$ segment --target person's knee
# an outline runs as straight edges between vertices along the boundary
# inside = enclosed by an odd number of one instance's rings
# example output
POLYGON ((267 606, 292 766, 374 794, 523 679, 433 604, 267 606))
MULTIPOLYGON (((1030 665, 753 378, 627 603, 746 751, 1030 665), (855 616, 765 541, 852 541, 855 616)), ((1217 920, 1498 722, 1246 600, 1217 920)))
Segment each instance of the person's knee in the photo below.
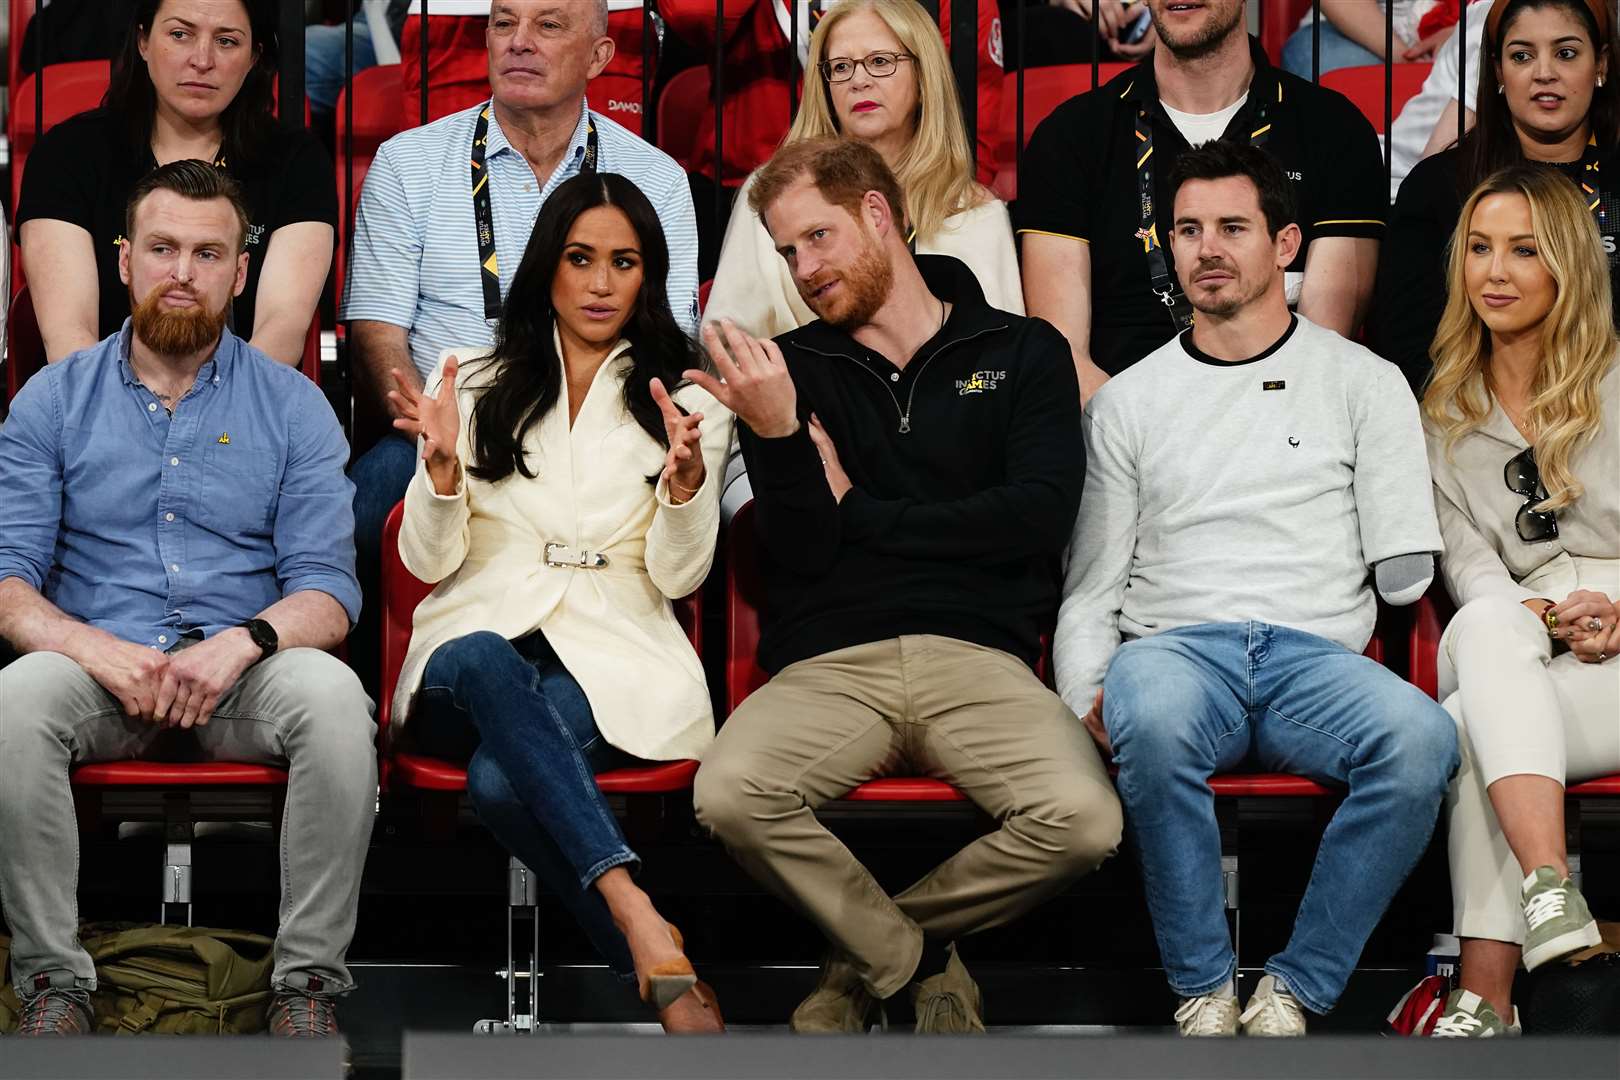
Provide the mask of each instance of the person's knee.
POLYGON ((376 728, 372 718, 372 704, 354 671, 327 652, 311 648, 291 650, 281 655, 282 663, 276 674, 275 707, 307 722, 300 724, 303 748, 324 756, 341 755, 345 760, 372 755, 376 728))
POLYGON ((34 734, 56 739, 67 738, 71 715, 65 699, 66 679, 76 674, 77 664, 58 653, 38 652, 23 655, 0 671, 0 744, 15 740, 17 746, 34 734))
POLYGON ((1022 816, 1026 828, 1035 834, 1032 839, 1052 856, 1055 872, 1061 876, 1077 876, 1094 870, 1116 853, 1122 838, 1123 818, 1120 802, 1111 787, 1090 780, 1074 782, 1048 794, 1038 806, 1022 816))
POLYGON ((1460 646, 1472 639, 1481 637, 1497 641, 1508 628, 1515 625, 1534 626, 1534 614, 1521 604, 1506 596, 1483 596, 1470 601, 1461 607, 1448 625, 1448 633, 1460 646))
POLYGON ((424 675, 423 685, 448 689, 459 696, 465 691, 488 685, 493 689, 507 680, 500 670, 508 661, 521 659, 509 640, 492 631, 476 631, 453 639, 437 647, 429 659, 424 675))
POLYGON ((742 755, 720 753, 711 755, 704 760, 694 781, 694 811, 699 824, 730 847, 746 847, 758 833, 759 810, 770 799, 753 776, 749 761, 742 755))
POLYGON ((1209 711, 1207 690, 1188 668, 1187 661, 1156 647, 1136 647, 1140 642, 1119 649, 1104 678, 1104 721, 1117 754, 1132 749, 1137 753, 1170 760, 1194 752, 1199 719, 1209 711))
POLYGON ((1443 794, 1460 765, 1460 739, 1465 737, 1452 713, 1410 685, 1401 683, 1391 695, 1390 707, 1385 710, 1386 726, 1376 740, 1378 757, 1393 776, 1394 785, 1416 801, 1424 803, 1443 794))

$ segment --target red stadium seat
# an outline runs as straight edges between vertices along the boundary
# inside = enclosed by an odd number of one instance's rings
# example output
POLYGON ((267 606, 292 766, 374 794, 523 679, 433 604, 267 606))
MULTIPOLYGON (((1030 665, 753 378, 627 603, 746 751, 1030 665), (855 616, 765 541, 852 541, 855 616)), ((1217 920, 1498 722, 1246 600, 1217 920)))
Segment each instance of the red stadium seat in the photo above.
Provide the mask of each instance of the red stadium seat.
MULTIPOLYGON (((399 105, 402 93, 401 64, 375 66, 354 75, 354 118, 351 171, 353 200, 357 204, 371 163, 379 147, 389 138, 415 123, 416 116, 402 117, 399 105)), ((340 305, 343 297, 348 239, 352 237, 354 207, 347 202, 344 179, 347 95, 347 86, 340 93, 335 106, 336 130, 336 150, 335 169, 340 228, 335 254, 335 274, 336 294, 340 305)))
POLYGON ((14 400, 18 392, 31 376, 46 364, 45 350, 29 290, 25 285, 11 300, 7 322, 6 392, 8 401, 14 400))
MULTIPOLYGON (((409 643, 414 609, 433 589, 412 575, 404 566, 399 554, 398 538, 404 510, 403 501, 390 512, 383 537, 381 681, 381 701, 378 712, 379 742, 383 754, 379 773, 385 792, 408 790, 429 795, 423 802, 430 836, 453 837, 457 810, 468 779, 463 765, 421 754, 392 752, 388 738, 395 688, 409 643)), ((513 922, 522 910, 533 922, 529 971, 539 965, 539 893, 533 874, 515 857, 509 859, 507 982, 508 1015, 505 1021, 481 1021, 480 1030, 531 1030, 537 1008, 537 986, 530 982, 529 1014, 517 1012, 513 922)), ((607 771, 595 777, 602 792, 609 795, 667 795, 689 791, 699 763, 689 760, 607 771)), ((702 647, 701 590, 675 604, 676 616, 700 656, 702 647)))
POLYGON ((1260 39, 1263 49, 1273 64, 1280 64, 1282 47, 1300 24, 1314 0, 1262 0, 1260 12, 1260 39))
POLYGON ((710 109, 711 82, 708 67, 700 65, 680 71, 668 81, 657 101, 657 138, 659 147, 690 172, 695 158, 697 131, 705 110, 710 109))
MULTIPOLYGON (((8 72, 7 86, 12 108, 10 113, 15 114, 15 99, 21 79, 21 53, 27 25, 35 10, 37 0, 9 0, 8 72)), ((13 134, 8 128, 8 137, 13 134)))
MULTIPOLYGON (((1092 90, 1092 66, 1088 63, 1038 67, 1024 70, 1023 144, 1027 144, 1036 127, 1059 105, 1077 95, 1092 90)), ((992 186, 998 197, 1008 202, 1017 197, 1017 177, 1018 114, 1017 71, 1005 74, 996 139, 997 153, 1000 169, 992 186)), ((1100 87, 1133 65, 1127 63, 1110 62, 1098 64, 1096 85, 1100 87)))
MULTIPOLYGON (((110 63, 106 60, 89 60, 50 65, 45 71, 44 111, 43 122, 45 130, 81 112, 98 107, 108 88, 110 63)), ((12 206, 16 205, 19 198, 26 160, 40 133, 35 130, 35 100, 38 84, 37 75, 28 75, 14 86, 10 121, 11 145, 12 206)), ((21 43, 13 40, 13 53, 21 43)))
MULTIPOLYGON (((1385 131, 1385 65, 1377 64, 1343 68, 1321 74, 1320 84, 1342 94, 1353 102, 1380 134, 1385 131)), ((1407 101, 1418 93, 1432 68, 1429 63, 1397 63, 1392 65, 1391 118, 1398 116, 1407 101)))

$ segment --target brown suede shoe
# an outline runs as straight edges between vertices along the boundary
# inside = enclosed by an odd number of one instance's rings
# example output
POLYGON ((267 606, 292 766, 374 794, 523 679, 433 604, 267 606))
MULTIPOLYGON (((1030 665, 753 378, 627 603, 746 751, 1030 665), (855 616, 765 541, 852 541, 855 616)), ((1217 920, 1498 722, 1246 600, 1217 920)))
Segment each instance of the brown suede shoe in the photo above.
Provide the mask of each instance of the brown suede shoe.
POLYGON ((847 958, 831 950, 823 959, 817 986, 795 1009, 790 1019, 790 1031, 800 1034, 866 1033, 870 1026, 874 1008, 883 1027, 887 1027, 880 1002, 871 995, 847 958))
POLYGON ((93 1026, 92 1010, 88 993, 81 990, 48 988, 24 1000, 17 1036, 24 1037, 63 1036, 90 1034, 93 1026))
POLYGON ((982 993, 960 959, 954 944, 949 947, 949 960, 945 971, 911 984, 910 992, 916 1015, 916 1032, 942 1034, 983 1034, 985 1030, 982 1018, 982 993))

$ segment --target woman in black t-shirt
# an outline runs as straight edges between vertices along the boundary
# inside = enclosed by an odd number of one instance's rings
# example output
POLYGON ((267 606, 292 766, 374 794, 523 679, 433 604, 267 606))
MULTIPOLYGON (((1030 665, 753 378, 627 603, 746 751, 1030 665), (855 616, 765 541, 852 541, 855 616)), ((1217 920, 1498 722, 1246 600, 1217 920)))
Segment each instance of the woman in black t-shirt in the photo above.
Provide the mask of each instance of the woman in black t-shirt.
POLYGON ((139 0, 125 46, 113 62, 110 85, 101 107, 75 116, 46 132, 27 161, 17 215, 24 266, 49 360, 59 360, 119 330, 132 305, 118 268, 128 194, 141 177, 157 166, 188 157, 211 161, 239 180, 250 212, 248 281, 231 312, 232 331, 277 360, 297 365, 331 263, 337 214, 331 162, 313 134, 279 126, 273 112, 273 82, 278 60, 276 4, 268 0, 139 0))
POLYGON ((1620 55, 1613 17, 1613 0, 1497 0, 1487 15, 1482 46, 1475 125, 1462 142, 1418 163, 1400 186, 1387 239, 1380 254, 1372 330, 1374 350, 1401 367, 1415 391, 1421 391, 1431 369, 1430 348, 1447 296, 1445 271, 1448 246, 1466 195, 1497 169, 1524 161, 1546 163, 1582 187, 1607 249, 1616 298, 1620 302, 1620 262, 1615 251, 1620 222, 1620 70, 1610 77, 1610 66, 1620 55))

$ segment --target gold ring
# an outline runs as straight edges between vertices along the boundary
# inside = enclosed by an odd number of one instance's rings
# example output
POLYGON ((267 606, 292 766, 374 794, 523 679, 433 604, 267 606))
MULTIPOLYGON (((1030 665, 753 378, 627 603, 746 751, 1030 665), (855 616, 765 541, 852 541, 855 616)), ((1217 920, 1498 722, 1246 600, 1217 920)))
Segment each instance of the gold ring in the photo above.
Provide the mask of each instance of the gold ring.
POLYGON ((1557 614, 1551 606, 1545 609, 1543 618, 1549 630, 1554 629, 1558 626, 1559 622, 1557 614))

